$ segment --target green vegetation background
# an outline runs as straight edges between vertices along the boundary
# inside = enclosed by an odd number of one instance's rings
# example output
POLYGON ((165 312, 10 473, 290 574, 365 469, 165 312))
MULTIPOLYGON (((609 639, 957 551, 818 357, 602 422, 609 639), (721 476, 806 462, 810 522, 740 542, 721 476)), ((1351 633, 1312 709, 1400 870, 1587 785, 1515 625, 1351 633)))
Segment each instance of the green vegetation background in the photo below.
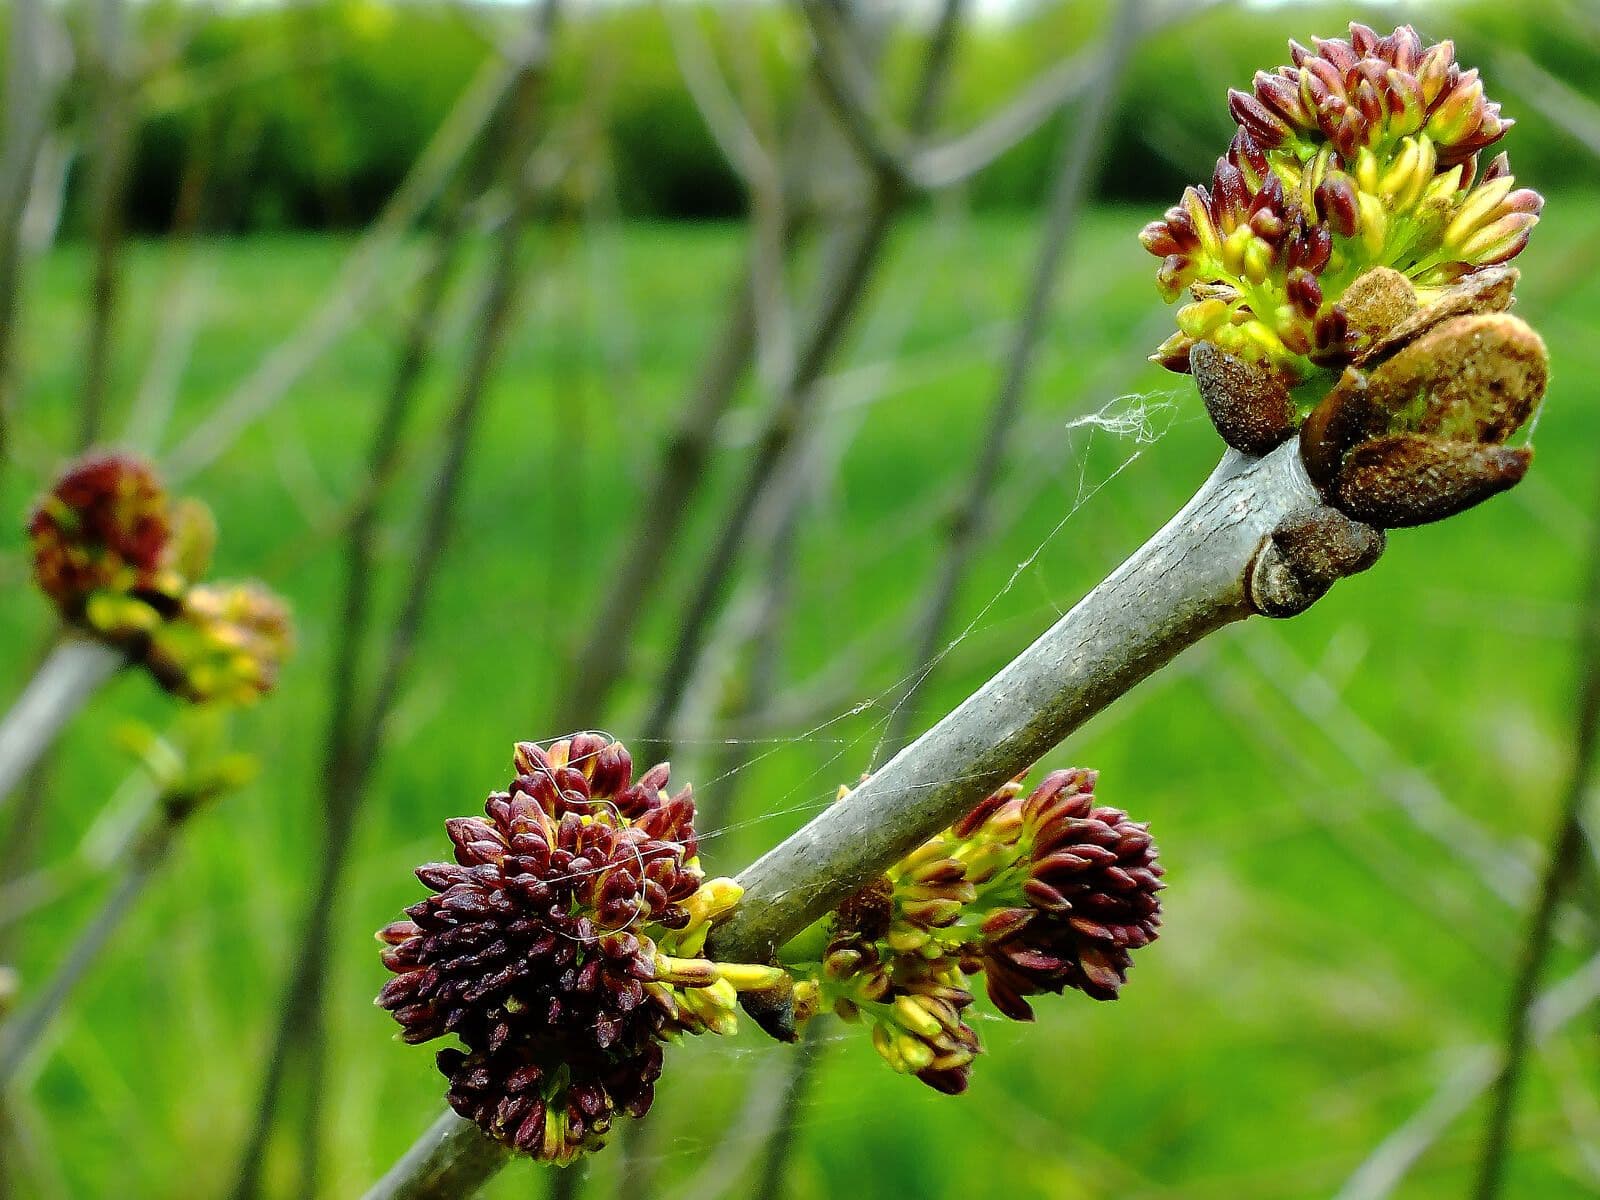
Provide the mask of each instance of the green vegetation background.
MULTIPOLYGON (((1227 630, 1123 700, 1050 759, 1098 766, 1104 798, 1152 821, 1170 872, 1166 934, 1139 961, 1122 1002, 1046 1001, 1034 1028, 989 1021, 971 1094, 954 1101, 884 1071, 861 1036, 840 1036, 806 1108, 791 1194, 1226 1200, 1324 1198, 1479 1045, 1496 1038, 1521 918, 1501 897, 1533 864, 1566 769, 1575 591, 1594 514, 1600 241, 1592 161, 1531 119, 1509 141, 1521 177, 1552 195, 1527 255, 1521 311, 1549 340, 1555 374, 1530 479, 1512 494, 1442 527, 1395 534, 1386 560, 1296 621, 1227 630), (1431 834, 1440 801, 1486 836, 1487 864, 1455 833, 1431 834)), ((737 225, 555 220, 532 235, 537 275, 488 408, 454 547, 380 767, 336 932, 330 1195, 354 1195, 421 1131, 440 1103, 429 1052, 400 1046, 370 1000, 384 978, 370 933, 420 894, 409 868, 445 852, 441 824, 505 781, 513 738, 547 735, 557 686, 641 495, 641 481, 714 326, 743 247, 737 225)), ((337 529, 394 350, 401 296, 347 337, 267 420, 192 484, 220 518, 220 575, 260 575, 294 601, 302 642, 276 696, 240 721, 240 739, 267 763, 262 780, 202 818, 71 1007, 30 1095, 47 1196, 193 1197, 219 1194, 238 1148, 312 867, 337 529)), ((797 608, 785 664, 797 713, 742 775, 736 822, 704 841, 709 868, 729 872, 803 821, 870 762, 883 709, 866 706, 906 671, 906 625, 939 549, 939 514, 970 459, 1035 245, 1024 185, 999 183, 974 219, 955 203, 904 224, 826 410, 830 431, 859 430, 805 527, 797 608), (842 655, 859 664, 859 678, 827 686, 842 655)), ((1219 449, 1187 382, 1141 362, 1166 322, 1134 234, 1154 208, 1102 206, 1080 233, 993 528, 961 604, 961 638, 918 707, 934 717, 1014 653, 1164 520, 1208 471, 1219 449)), ((39 265, 24 314, 22 468, 0 476, 0 690, 15 689, 47 615, 27 585, 19 520, 74 428, 89 254, 70 241, 39 265)), ((206 286, 174 431, 186 430, 304 318, 352 245, 348 235, 261 233, 194 244, 206 286)), ((1177 147, 1213 153, 1221 88, 1329 20, 1279 10, 1225 18, 1231 39, 1171 39, 1140 64, 1140 93, 1156 115, 1122 132, 1119 165, 1177 147)), ((1509 1197, 1594 1196, 1595 1049, 1592 1014, 1547 1049, 1526 1099, 1509 1197)), ((654 1117, 666 1182, 689 1180, 782 1052, 747 1036, 673 1051, 654 1117)), ((327 59, 416 101, 415 129, 426 129, 480 51, 470 37, 432 39, 424 15, 349 4, 340 19, 375 31, 327 59), (429 49, 427 71, 400 64, 398 38, 429 49)), ((41 857, 67 856, 130 771, 106 731, 130 713, 158 721, 167 708, 142 679, 124 678, 102 696, 63 742, 41 857)), ((118 396, 136 391, 181 269, 171 247, 153 240, 134 247, 117 363, 118 396)), ((972 114, 1078 37, 985 35, 961 78, 959 111, 972 114)), ((632 729, 715 505, 704 506, 668 573, 612 730, 632 729)), ((22 928, 17 967, 34 984, 104 893, 105 878, 87 873, 22 928)), ((1396 1195, 1413 1200, 1462 1196, 1477 1128, 1477 1110, 1451 1127, 1396 1195)), ((409 452, 422 461, 469 332, 466 293, 455 303, 409 452)), ((411 134, 355 126, 314 160, 353 180, 375 141, 402 164, 415 149, 411 134)), ((727 730, 710 720, 678 754, 673 770, 711 793, 727 730)), ((738 474, 748 422, 729 420, 712 495, 738 474)), ((643 53, 617 80, 672 89, 671 60, 643 53)), ((407 478, 385 564, 399 563, 420 479, 407 478)), ((1503 18, 1529 44, 1571 55, 1550 23, 1503 18)), ((263 128, 297 103, 282 78, 258 92, 263 128)), ((219 39, 254 21, 282 31, 291 18, 257 12, 205 27, 219 39)), ((535 1167, 506 1171, 494 1196, 536 1195, 535 1167)), ((1556 967, 1564 975, 1592 948, 1574 927, 1556 967)), ((263 199, 254 228, 277 226, 292 201, 263 199)))
MULTIPOLYGON (((363 0, 216 8, 183 0, 154 0, 138 9, 138 39, 144 46, 130 217, 147 232, 167 229, 188 167, 203 158, 210 220, 232 230, 350 227, 370 219, 403 176, 507 22, 460 6, 363 0)), ((1340 32, 1351 18, 1415 21, 1426 38, 1453 37, 1463 60, 1488 72, 1507 54, 1526 54, 1590 99, 1600 99, 1600 72, 1594 71, 1595 14, 1591 0, 1436 0, 1423 4, 1293 4, 1270 9, 1233 3, 1148 40, 1124 90, 1103 191, 1115 198, 1166 199, 1209 169, 1233 129, 1219 97, 1227 86, 1245 87, 1254 69, 1285 60, 1284 37, 1309 30, 1340 32)), ((656 4, 575 5, 551 88, 555 104, 583 114, 582 126, 605 144, 616 178, 596 182, 623 215, 663 219, 728 217, 743 211, 742 191, 682 83, 665 16, 656 4)), ((1033 15, 1016 24, 981 24, 964 36, 960 70, 945 108, 957 128, 971 122, 1042 69, 1098 39, 1108 6, 1096 0, 1021 6, 1033 15)), ((790 6, 736 3, 746 10, 739 50, 753 50, 759 73, 780 104, 803 77, 806 36, 790 6)), ((970 192, 980 209, 1030 210, 1046 192, 1055 137, 1053 127, 1028 140, 985 173, 970 192)), ((1518 109, 1517 163, 1528 178, 1600 182, 1600 162, 1573 153, 1570 138, 1526 107, 1518 109)), ((904 29, 891 39, 887 57, 890 96, 911 86, 916 36, 904 29)), ((89 92, 70 92, 63 120, 75 120, 89 92)), ((88 5, 69 7, 76 24, 86 24, 88 5)), ((1491 95, 1508 93, 1502 78, 1491 95)))

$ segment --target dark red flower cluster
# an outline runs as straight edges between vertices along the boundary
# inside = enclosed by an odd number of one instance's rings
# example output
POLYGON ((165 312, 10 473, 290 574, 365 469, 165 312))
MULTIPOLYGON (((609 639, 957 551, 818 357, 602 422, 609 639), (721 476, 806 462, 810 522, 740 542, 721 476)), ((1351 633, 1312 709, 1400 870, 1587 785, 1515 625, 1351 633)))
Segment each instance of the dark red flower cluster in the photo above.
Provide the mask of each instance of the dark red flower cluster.
POLYGON ((436 894, 406 910, 408 919, 381 930, 385 965, 396 974, 377 999, 403 1027, 402 1039, 415 1044, 454 1034, 467 1049, 441 1051, 437 1063, 450 1082, 449 1103, 494 1137, 541 1158, 562 1162, 601 1144, 616 1112, 639 1116, 649 1108, 661 1063, 661 1041, 674 1031, 672 994, 658 983, 652 930, 682 928, 690 919, 683 905, 700 887, 692 792, 667 796, 668 766, 661 764, 634 780, 632 758, 621 744, 597 734, 580 734, 547 747, 518 743, 511 789, 488 797, 485 818, 463 817, 446 822, 456 862, 420 867, 416 876, 436 894))
POLYGON ((1005 821, 1009 807, 1021 818, 1020 843, 1026 847, 1026 875, 1020 886, 1020 902, 995 909, 984 919, 981 939, 969 945, 974 967, 984 971, 988 995, 1002 1013, 1019 1021, 1033 1018, 1026 996, 1074 988, 1098 1000, 1115 1000, 1131 965, 1131 953, 1158 937, 1163 870, 1147 825, 1131 821, 1121 809, 1095 805, 1096 771, 1078 769, 1053 772, 1023 800, 997 793, 968 816, 954 833, 970 837, 991 820, 1005 821))
POLYGON ((1095 805, 1093 770, 1056 771, 1024 797, 1020 776, 999 788, 950 829, 934 837, 848 899, 831 917, 817 959, 817 973, 803 991, 809 1006, 869 1025, 875 1050, 891 1067, 952 1095, 965 1090, 981 1044, 965 1015, 973 1000, 967 977, 983 973, 988 995, 1003 1016, 1030 1021, 1034 1014, 1025 997, 1073 988, 1102 1001, 1116 998, 1131 965, 1131 953, 1158 937, 1163 870, 1148 829, 1117 809, 1095 805))
POLYGON ((1351 23, 1349 40, 1314 38, 1312 50, 1291 39, 1292 65, 1256 73, 1251 94, 1231 89, 1228 100, 1233 118, 1263 151, 1297 141, 1324 140, 1349 161, 1361 149, 1421 132, 1429 135, 1445 168, 1463 162, 1502 137, 1515 123, 1500 116, 1500 105, 1487 100, 1477 69, 1461 70, 1451 40, 1425 47, 1413 26, 1401 26, 1385 37, 1363 24, 1351 23))
POLYGON ((89 594, 102 589, 165 597, 173 588, 168 559, 171 532, 167 494, 147 463, 126 455, 100 454, 80 460, 61 476, 35 509, 28 524, 35 576, 41 588, 69 620, 79 620, 89 594))

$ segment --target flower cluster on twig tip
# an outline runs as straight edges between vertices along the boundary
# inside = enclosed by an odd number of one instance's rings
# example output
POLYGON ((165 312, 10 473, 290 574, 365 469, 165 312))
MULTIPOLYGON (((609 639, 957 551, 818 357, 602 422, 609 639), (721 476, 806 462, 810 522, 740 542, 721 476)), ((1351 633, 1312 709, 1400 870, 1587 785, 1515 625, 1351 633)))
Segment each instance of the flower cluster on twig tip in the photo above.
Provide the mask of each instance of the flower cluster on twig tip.
MULTIPOLYGON (((1210 185, 1188 188, 1179 204, 1140 234, 1145 247, 1163 260, 1157 283, 1166 298, 1191 297, 1177 314, 1178 330, 1152 358, 1176 372, 1196 370, 1196 348, 1206 345, 1269 373, 1283 394, 1319 376, 1319 368, 1339 368, 1357 359, 1382 332, 1352 288, 1372 268, 1390 268, 1409 280, 1423 306, 1473 272, 1509 261, 1523 249, 1543 203, 1537 192, 1517 187, 1504 153, 1480 168, 1480 156, 1513 126, 1485 96, 1477 70, 1461 70, 1449 40, 1427 47, 1409 25, 1383 37, 1364 25, 1352 24, 1349 39, 1315 39, 1311 50, 1291 41, 1292 64, 1256 74, 1251 92, 1230 92, 1230 109, 1239 127, 1227 153, 1218 160, 1210 185)), ((1264 435, 1248 430, 1241 448, 1260 453, 1264 435)))
POLYGON ((413 1044, 453 1035, 462 1045, 437 1054, 452 1107, 496 1139, 541 1159, 563 1164, 602 1146, 618 1114, 640 1117, 650 1108, 665 1042, 683 1033, 734 1031, 739 992, 787 988, 789 976, 781 968, 713 962, 701 956, 710 926, 736 904, 742 890, 730 880, 705 880, 698 864, 692 789, 669 795, 667 763, 635 777, 627 749, 604 735, 585 732, 550 744, 518 743, 510 788, 488 796, 484 817, 458 817, 445 823, 456 861, 418 867, 416 875, 434 894, 405 910, 408 918, 380 930, 384 964, 395 974, 377 998, 413 1044))
POLYGON ((216 531, 206 506, 194 500, 171 501, 149 464, 123 454, 92 454, 71 465, 36 506, 28 524, 35 579, 66 622, 143 663, 164 688, 186 700, 246 702, 271 689, 293 641, 289 612, 284 602, 258 583, 198 583, 208 570, 216 531))
POLYGON ((963 1015, 974 999, 966 980, 981 973, 988 998, 1002 1015, 1021 1022, 1034 1018, 1028 997, 1074 989, 1100 1001, 1116 999, 1132 964, 1131 954, 1158 937, 1163 872, 1149 830, 1120 810, 1096 804, 1094 771, 1076 769, 1053 772, 1025 796, 1021 776, 998 789, 955 825, 929 841, 852 897, 831 917, 817 970, 804 989, 808 1005, 870 1024, 874 1046, 889 1065, 949 1094, 964 1090, 980 1043, 963 1015))

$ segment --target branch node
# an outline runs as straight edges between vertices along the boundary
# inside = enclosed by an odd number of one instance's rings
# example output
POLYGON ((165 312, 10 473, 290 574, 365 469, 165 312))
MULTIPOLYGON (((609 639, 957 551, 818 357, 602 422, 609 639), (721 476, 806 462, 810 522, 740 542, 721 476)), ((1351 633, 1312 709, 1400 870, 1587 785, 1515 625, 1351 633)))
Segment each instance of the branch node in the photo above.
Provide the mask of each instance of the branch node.
POLYGON ((1250 605, 1260 614, 1275 618, 1291 617, 1305 611, 1343 577, 1368 570, 1382 554, 1387 539, 1383 531, 1360 522, 1325 504, 1296 511, 1283 518, 1268 536, 1248 568, 1247 589, 1250 605))

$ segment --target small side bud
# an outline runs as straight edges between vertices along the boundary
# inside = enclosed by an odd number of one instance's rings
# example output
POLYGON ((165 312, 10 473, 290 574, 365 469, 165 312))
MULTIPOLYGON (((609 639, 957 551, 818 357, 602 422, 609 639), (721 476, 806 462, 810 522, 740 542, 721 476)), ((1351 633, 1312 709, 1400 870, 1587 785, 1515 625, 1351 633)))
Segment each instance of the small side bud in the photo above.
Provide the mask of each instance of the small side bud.
POLYGON ((1264 455, 1293 434, 1298 416, 1292 398, 1280 375, 1265 361, 1248 361, 1204 340, 1193 346, 1189 363, 1201 397, 1218 432, 1227 444, 1248 454, 1264 455))
POLYGON ((1386 543, 1384 532, 1328 506, 1321 505, 1287 517, 1275 528, 1253 562, 1248 575, 1250 602, 1261 615, 1277 618, 1291 617, 1305 611, 1340 579, 1369 569, 1380 558, 1386 543))

